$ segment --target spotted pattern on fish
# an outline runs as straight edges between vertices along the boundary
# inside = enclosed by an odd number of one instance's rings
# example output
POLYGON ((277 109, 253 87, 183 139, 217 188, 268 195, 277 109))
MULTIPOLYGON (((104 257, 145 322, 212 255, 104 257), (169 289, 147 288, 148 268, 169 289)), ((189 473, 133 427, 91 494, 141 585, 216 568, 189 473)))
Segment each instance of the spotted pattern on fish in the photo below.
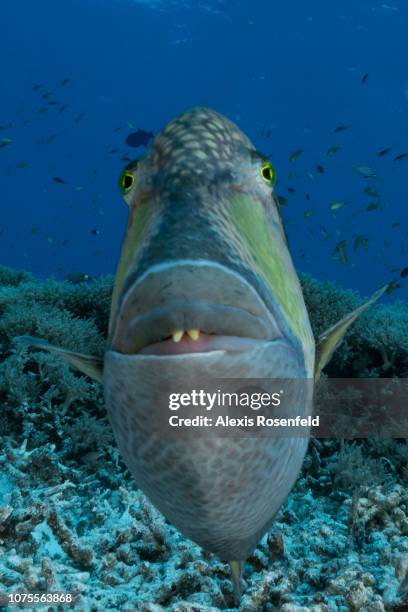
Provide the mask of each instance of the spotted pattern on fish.
MULTIPOLYGON (((124 295, 138 277, 158 262, 189 258, 211 259, 225 265, 241 274, 254 286, 269 308, 273 309, 281 327, 294 343, 300 343, 309 371, 313 372, 314 354, 314 343, 300 286, 286 245, 286 241, 277 206, 270 191, 266 189, 258 170, 261 160, 254 146, 235 124, 211 109, 197 108, 188 111, 172 121, 155 138, 149 152, 138 164, 138 189, 135 200, 133 225, 143 227, 143 232, 135 229, 130 233, 123 250, 124 268, 133 270, 124 281, 122 273, 118 275, 115 296, 124 295), (140 194, 148 194, 140 203, 140 194)), ((112 319, 116 312, 112 308, 112 319)))

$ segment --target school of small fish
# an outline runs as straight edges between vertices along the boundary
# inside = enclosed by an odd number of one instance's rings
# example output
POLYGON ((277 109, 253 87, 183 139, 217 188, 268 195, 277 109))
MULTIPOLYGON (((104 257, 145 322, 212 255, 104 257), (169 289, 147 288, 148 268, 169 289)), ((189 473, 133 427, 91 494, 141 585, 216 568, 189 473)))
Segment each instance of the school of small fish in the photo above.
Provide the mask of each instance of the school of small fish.
MULTIPOLYGON (((292 196, 296 200, 295 213, 299 211, 308 223, 308 231, 311 236, 318 235, 325 242, 333 241, 330 255, 341 264, 355 266, 354 259, 347 254, 351 248, 355 258, 373 242, 368 236, 360 235, 356 226, 348 235, 340 235, 345 231, 337 227, 333 229, 323 224, 313 225, 321 210, 309 193, 303 195, 308 203, 307 208, 299 208, 299 196, 296 189, 291 184, 299 175, 297 168, 301 165, 301 171, 310 181, 330 171, 329 165, 345 150, 347 133, 352 133, 353 127, 352 123, 338 123, 331 131, 341 141, 327 147, 321 156, 326 162, 319 161, 310 168, 310 163, 306 158, 306 149, 302 146, 295 148, 288 156, 289 171, 286 183, 287 196, 282 193, 284 180, 277 182, 278 193, 276 197, 280 207, 285 207, 285 214, 291 212, 290 201, 292 196)), ((15 128, 31 124, 39 120, 37 115, 56 113, 55 131, 37 138, 37 146, 57 144, 60 136, 59 127, 62 113, 67 117, 71 113, 72 126, 77 127, 85 126, 88 116, 86 110, 77 111, 63 100, 65 90, 72 82, 71 77, 65 77, 52 89, 47 87, 45 83, 33 83, 31 93, 39 103, 30 116, 22 117, 17 112, 15 120, 1 123, 0 130, 5 135, 0 138, 0 162, 7 175, 26 170, 30 166, 26 158, 7 166, 7 156, 22 146, 20 139, 12 135, 15 128)), ((330 201, 325 205, 333 220, 352 222, 361 215, 385 213, 389 216, 392 212, 390 204, 384 201, 378 189, 382 178, 376 163, 351 163, 351 171, 366 182, 362 192, 372 199, 367 202, 360 202, 357 210, 351 201, 341 198, 330 201)), ((111 146, 105 150, 108 155, 118 155, 120 161, 127 163, 132 159, 131 148, 142 152, 150 144, 155 132, 140 127, 132 120, 126 120, 111 127, 115 138, 111 146)), ((84 190, 89 194, 89 189, 82 184, 77 184, 54 168, 49 168, 47 182, 51 181, 57 189, 73 191, 79 195, 84 190)), ((391 146, 386 146, 372 153, 379 163, 384 159, 397 164, 408 160, 408 152, 391 146)), ((390 219, 389 227, 396 232, 400 241, 400 253, 404 258, 407 253, 408 225, 398 220, 390 219)), ((30 227, 26 234, 46 241, 50 244, 55 244, 55 238, 43 229, 30 227)), ((91 206, 99 217, 105 215, 101 203, 102 194, 88 195, 91 206)), ((97 220, 88 230, 94 241, 102 232, 97 220)), ((270 139, 274 130, 265 122, 260 134, 261 138, 270 139)), ((364 72, 360 78, 361 86, 371 82, 369 72, 364 72)), ((388 271, 399 270, 402 279, 407 277, 401 274, 404 269, 387 263, 388 271)), ((63 248, 71 242, 68 236, 59 242, 63 248)), ((303 247, 299 251, 300 258, 307 258, 307 250, 303 247)), ((295 222, 292 217, 284 219, 287 226, 293 226, 295 222)), ((72 272, 58 265, 57 272, 65 274, 72 272)), ((7 234, 7 227, 0 227, 0 236, 7 234)), ((390 240, 385 240, 382 249, 390 247, 390 240)), ((90 171, 94 178, 99 172, 95 168, 90 171)), ((72 159, 72 153, 67 154, 68 159, 72 159)), ((21 238, 19 231, 14 238, 21 238)), ((73 208, 74 204, 70 203, 68 207, 73 208)), ((373 258, 379 258, 378 252, 373 258)), ((97 250, 95 254, 103 254, 97 250)))

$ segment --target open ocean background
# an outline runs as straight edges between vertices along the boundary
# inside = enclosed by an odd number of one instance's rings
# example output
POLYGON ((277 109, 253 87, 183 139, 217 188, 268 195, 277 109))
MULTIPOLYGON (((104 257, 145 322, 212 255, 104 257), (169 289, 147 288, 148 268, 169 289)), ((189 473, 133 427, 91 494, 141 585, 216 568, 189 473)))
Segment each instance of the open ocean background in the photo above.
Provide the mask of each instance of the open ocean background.
POLYGON ((139 129, 157 132, 166 122, 190 106, 209 105, 234 120, 262 152, 269 154, 278 174, 277 194, 289 201, 282 209, 296 266, 320 279, 330 279, 366 295, 391 278, 403 286, 389 299, 408 297, 401 273, 408 264, 407 158, 393 159, 408 152, 408 3, 403 0, 298 0, 253 2, 212 0, 151 2, 130 0, 0 0, 0 69, 1 81, 0 118, 0 263, 33 272, 37 276, 62 278, 73 272, 114 273, 128 212, 116 185, 127 158, 138 157, 145 149, 126 146, 126 137, 139 129), (376 175, 365 179, 352 166, 369 166, 376 175), (336 212, 329 209, 332 202, 346 202, 336 212), (294 162, 288 159, 299 148, 305 150, 294 162), (325 155, 329 147, 341 147, 333 157, 325 155), (341 241, 347 261, 335 249, 341 241), (355 245, 357 236, 363 237, 366 250, 359 244, 355 245), (363 192, 369 185, 379 196, 363 192), (379 158, 378 153, 388 148, 392 150, 379 158), (335 132, 340 125, 349 129, 335 132))

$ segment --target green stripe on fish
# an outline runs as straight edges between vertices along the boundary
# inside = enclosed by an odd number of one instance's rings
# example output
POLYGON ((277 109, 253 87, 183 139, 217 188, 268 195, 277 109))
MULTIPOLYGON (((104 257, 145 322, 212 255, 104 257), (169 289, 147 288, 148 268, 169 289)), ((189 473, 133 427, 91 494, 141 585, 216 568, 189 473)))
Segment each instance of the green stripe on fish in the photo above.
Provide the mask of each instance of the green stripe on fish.
POLYGON ((269 217, 262 203, 246 195, 237 195, 231 200, 230 215, 236 230, 235 235, 245 253, 246 258, 250 258, 250 263, 267 283, 272 294, 294 332, 301 342, 308 364, 313 369, 314 342, 300 285, 285 243, 285 238, 277 216, 273 219, 270 212, 269 217))

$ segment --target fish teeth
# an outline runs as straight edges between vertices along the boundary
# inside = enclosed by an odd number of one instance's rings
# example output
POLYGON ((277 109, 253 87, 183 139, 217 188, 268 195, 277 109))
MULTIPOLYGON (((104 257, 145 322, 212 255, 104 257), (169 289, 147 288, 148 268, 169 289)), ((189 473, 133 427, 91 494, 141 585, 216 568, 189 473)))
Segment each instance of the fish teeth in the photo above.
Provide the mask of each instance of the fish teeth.
POLYGON ((185 332, 194 342, 198 340, 200 336, 200 330, 196 329, 191 329, 186 331, 182 330, 177 330, 172 333, 172 337, 173 341, 177 343, 180 342, 185 332))
POLYGON ((183 330, 175 330, 177 331, 173 332, 172 337, 173 341, 177 343, 180 342, 183 336, 184 332, 183 330))
POLYGON ((192 330, 187 330, 187 333, 190 338, 195 341, 199 339, 200 333, 201 332, 197 329, 190 329, 192 330))

